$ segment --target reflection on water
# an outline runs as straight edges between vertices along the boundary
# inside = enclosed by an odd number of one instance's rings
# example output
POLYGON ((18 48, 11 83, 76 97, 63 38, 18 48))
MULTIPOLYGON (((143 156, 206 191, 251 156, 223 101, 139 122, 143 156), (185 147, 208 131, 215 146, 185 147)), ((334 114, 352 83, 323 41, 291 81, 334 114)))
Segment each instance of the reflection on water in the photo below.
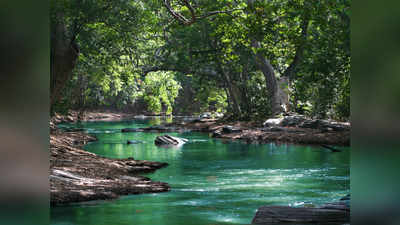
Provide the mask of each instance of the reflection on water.
POLYGON ((116 200, 74 204, 67 206, 52 208, 51 216, 52 224, 107 225, 111 224, 166 225, 200 225, 249 224, 257 208, 262 205, 282 205, 301 206, 305 204, 317 205, 337 200, 349 192, 349 149, 339 153, 333 153, 316 147, 266 144, 267 145, 245 144, 237 142, 222 143, 221 141, 209 138, 206 134, 195 133, 169 134, 192 140, 180 148, 170 149, 156 147, 153 142, 158 133, 119 133, 119 129, 128 127, 135 128, 157 124, 162 121, 137 120, 133 121, 84 123, 74 126, 83 127, 98 137, 99 141, 88 144, 85 149, 100 155, 116 158, 134 157, 136 159, 169 162, 169 166, 147 176, 154 180, 168 182, 173 189, 167 193, 126 196, 116 200), (136 140, 144 142, 127 146, 127 140, 136 140))

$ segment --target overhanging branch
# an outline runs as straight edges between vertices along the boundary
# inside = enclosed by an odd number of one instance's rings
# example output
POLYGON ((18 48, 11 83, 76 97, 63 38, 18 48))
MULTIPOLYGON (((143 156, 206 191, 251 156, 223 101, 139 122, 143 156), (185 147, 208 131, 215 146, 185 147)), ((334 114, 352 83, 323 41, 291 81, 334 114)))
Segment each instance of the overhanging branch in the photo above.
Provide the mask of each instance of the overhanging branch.
POLYGON ((189 0, 181 0, 182 4, 188 8, 190 12, 191 16, 190 20, 185 17, 181 13, 177 12, 173 9, 169 0, 163 0, 163 4, 167 10, 173 17, 184 25, 188 26, 194 23, 198 20, 204 19, 215 15, 222 14, 228 14, 233 12, 236 11, 245 10, 241 8, 239 8, 230 10, 222 11, 215 11, 209 12, 199 16, 196 16, 195 8, 189 3, 189 0))

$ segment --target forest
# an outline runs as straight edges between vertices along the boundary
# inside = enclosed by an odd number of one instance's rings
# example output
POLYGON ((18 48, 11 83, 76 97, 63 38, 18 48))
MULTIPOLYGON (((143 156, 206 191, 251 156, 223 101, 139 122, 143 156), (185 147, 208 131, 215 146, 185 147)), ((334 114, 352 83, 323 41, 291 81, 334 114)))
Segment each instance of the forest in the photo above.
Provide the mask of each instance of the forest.
POLYGON ((120 224, 161 225, 204 225, 331 224, 343 225, 350 223, 350 66, 351 62, 350 35, 350 0, 50 0, 50 171, 49 175, 51 224, 98 225, 120 224))
POLYGON ((350 116, 350 0, 324 0, 318 1, 292 0, 288 1, 274 0, 265 1, 245 0, 114 0, 60 0, 51 2, 50 14, 51 30, 51 112, 63 113, 69 110, 111 109, 153 115, 197 115, 203 112, 223 113, 230 120, 255 120, 264 119, 291 112, 313 117, 348 121, 350 116))

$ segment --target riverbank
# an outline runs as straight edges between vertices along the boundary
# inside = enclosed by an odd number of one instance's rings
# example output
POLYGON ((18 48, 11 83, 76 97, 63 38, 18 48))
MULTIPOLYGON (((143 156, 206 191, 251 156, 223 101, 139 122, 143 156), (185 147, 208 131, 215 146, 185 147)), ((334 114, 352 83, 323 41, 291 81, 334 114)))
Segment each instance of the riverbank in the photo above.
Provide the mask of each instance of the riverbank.
MULTIPOLYGON (((168 165, 167 163, 155 162, 140 160, 136 160, 132 158, 122 159, 112 159, 99 156, 81 149, 87 143, 97 139, 82 132, 64 132, 56 128, 57 121, 62 121, 60 117, 56 119, 53 117, 51 121, 53 126, 50 135, 50 201, 51 205, 55 205, 83 201, 113 199, 121 195, 162 192, 169 191, 170 187, 167 183, 153 181, 148 178, 141 176, 140 174, 153 172, 168 165)), ((111 119, 114 116, 107 114, 100 114, 101 118, 111 119)), ((68 115, 72 121, 76 119, 72 115, 68 115)), ((118 116, 115 118, 120 118, 123 116, 118 116)))
POLYGON ((288 116, 278 119, 271 119, 261 124, 254 122, 225 122, 220 120, 210 119, 198 119, 188 122, 178 122, 156 127, 144 129, 144 131, 165 131, 169 132, 178 131, 176 132, 190 131, 207 132, 215 138, 237 140, 241 140, 250 143, 275 143, 279 144, 283 143, 321 145, 350 146, 351 127, 349 123, 343 123, 334 121, 313 119, 306 118, 302 116, 288 116))
MULTIPOLYGON (((169 191, 169 187, 167 183, 154 182, 147 178, 137 174, 151 172, 168 165, 164 163, 134 160, 133 158, 123 159, 111 159, 98 156, 80 149, 90 141, 95 141, 95 138, 79 131, 66 132, 57 129, 56 124, 63 122, 92 121, 111 121, 134 118, 133 114, 109 112, 85 112, 83 117, 71 110, 68 115, 62 116, 56 114, 50 121, 51 132, 50 137, 50 149, 51 153, 50 164, 50 179, 51 205, 66 203, 102 199, 111 199, 126 194, 134 194, 169 191)), ((122 129, 121 132, 184 132, 191 131, 206 132, 215 138, 244 141, 248 143, 291 143, 296 144, 350 146, 350 124, 323 120, 315 120, 297 116, 288 116, 278 119, 270 119, 262 124, 254 122, 225 122, 221 120, 209 119, 195 119, 191 121, 184 121, 169 123, 164 125, 145 128, 134 128, 122 129)))

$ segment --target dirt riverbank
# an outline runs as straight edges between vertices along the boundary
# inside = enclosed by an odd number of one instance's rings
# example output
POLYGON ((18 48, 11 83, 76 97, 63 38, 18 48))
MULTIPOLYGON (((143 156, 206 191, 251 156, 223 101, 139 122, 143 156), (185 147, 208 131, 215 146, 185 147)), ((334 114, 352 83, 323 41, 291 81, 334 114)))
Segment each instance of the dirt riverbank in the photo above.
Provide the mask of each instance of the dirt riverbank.
POLYGON ((267 122, 263 124, 252 122, 227 122, 211 119, 199 119, 188 122, 182 122, 167 124, 153 128, 148 128, 143 131, 156 131, 163 132, 164 130, 169 132, 176 131, 196 131, 209 133, 212 137, 225 139, 242 140, 249 143, 287 143, 300 144, 323 145, 350 146, 350 130, 351 128, 349 123, 343 123, 325 120, 314 120, 304 118, 300 119, 296 117, 286 117, 277 121, 267 122))
MULTIPOLYGON (((81 149, 86 144, 91 141, 95 141, 97 139, 82 132, 63 132, 56 128, 57 122, 62 122, 66 117, 58 118, 52 118, 51 122, 53 126, 51 129, 50 138, 50 201, 51 205, 94 200, 114 199, 121 195, 162 192, 168 191, 170 188, 167 183, 153 181, 138 174, 153 172, 168 165, 167 163, 136 160, 132 158, 124 159, 111 159, 99 156, 81 149)), ((99 114, 103 118, 112 118, 107 114, 99 114)), ((76 118, 69 114, 72 123, 76 118)), ((123 116, 111 116, 114 118, 120 118, 123 116)))

